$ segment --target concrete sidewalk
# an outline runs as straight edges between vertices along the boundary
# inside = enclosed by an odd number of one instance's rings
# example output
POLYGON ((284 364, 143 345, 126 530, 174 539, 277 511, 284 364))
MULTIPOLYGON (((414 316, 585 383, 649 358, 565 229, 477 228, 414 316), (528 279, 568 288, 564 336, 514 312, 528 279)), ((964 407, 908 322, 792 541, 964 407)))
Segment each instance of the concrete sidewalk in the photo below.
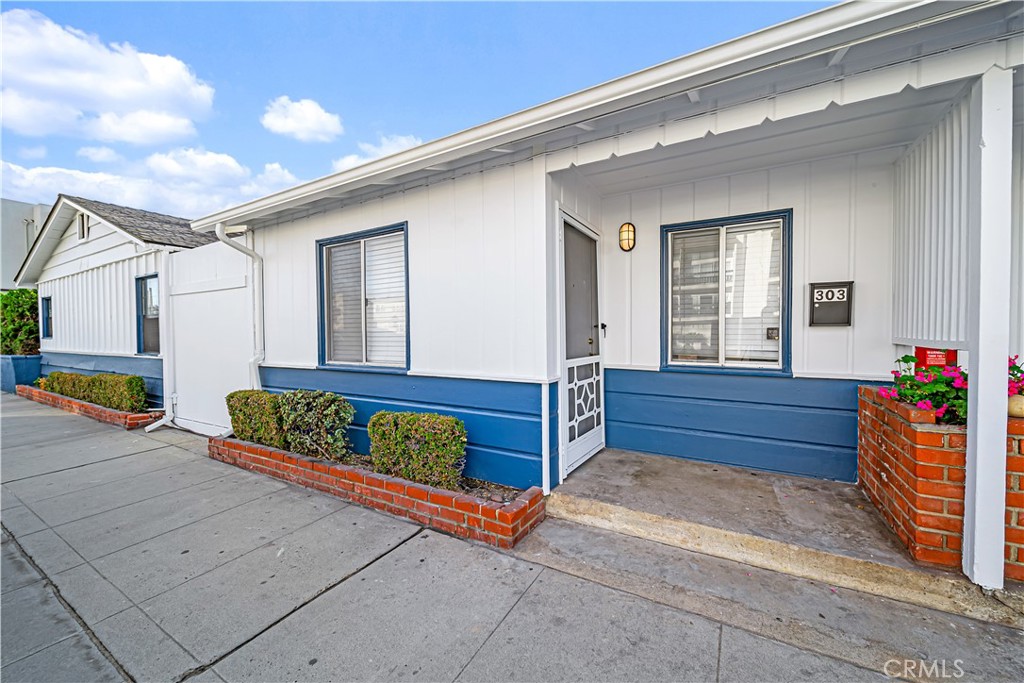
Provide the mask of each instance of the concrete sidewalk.
POLYGON ((811 591, 771 573, 675 549, 635 547, 636 539, 587 531, 562 522, 549 522, 515 554, 502 553, 205 458, 205 441, 181 432, 129 433, 10 396, 2 397, 2 523, 11 540, 4 543, 2 680, 6 681, 117 680, 121 671, 138 681, 301 680, 683 680, 884 680, 876 656, 865 657, 853 650, 878 648, 893 632, 924 620, 937 645, 922 649, 920 636, 897 639, 892 656, 935 659, 957 656, 973 680, 1024 680, 1024 638, 1019 631, 857 594, 824 592, 830 611, 820 610, 811 591), (849 638, 792 638, 778 623, 810 633, 808 623, 845 613, 849 638))

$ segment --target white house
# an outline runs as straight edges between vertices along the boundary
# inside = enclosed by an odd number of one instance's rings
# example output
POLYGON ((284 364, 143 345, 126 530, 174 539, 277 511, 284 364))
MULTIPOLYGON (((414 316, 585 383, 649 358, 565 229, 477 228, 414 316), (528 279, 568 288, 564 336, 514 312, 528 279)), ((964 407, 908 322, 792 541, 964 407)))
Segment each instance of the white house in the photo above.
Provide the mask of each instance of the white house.
POLYGON ((57 370, 90 374, 101 372, 141 375, 145 379, 150 402, 159 407, 163 402, 164 349, 169 337, 168 326, 160 321, 168 295, 160 281, 171 253, 213 243, 211 236, 192 232, 186 219, 59 194, 14 279, 19 287, 35 287, 39 294, 42 367, 43 376, 57 370))
MULTIPOLYGON (((464 419, 469 435, 467 474, 519 486, 538 483, 548 490, 606 446, 848 481, 856 479, 856 384, 887 380, 894 360, 914 345, 959 349, 972 377, 963 568, 981 585, 1001 585, 1006 419, 1005 356, 1024 342, 1024 239, 1021 221, 1024 39, 1020 3, 978 2, 843 3, 436 141, 207 216, 192 223, 199 232, 242 235, 228 245, 248 256, 251 276, 231 312, 249 327, 231 342, 206 344, 196 362, 179 353, 182 376, 214 366, 266 389, 317 388, 343 393, 357 407, 355 446, 367 449, 366 422, 377 409, 438 410, 464 419)), ((182 399, 180 410, 207 424, 227 426, 222 412, 204 419, 182 399)), ((226 313, 206 308, 210 325, 226 313)))

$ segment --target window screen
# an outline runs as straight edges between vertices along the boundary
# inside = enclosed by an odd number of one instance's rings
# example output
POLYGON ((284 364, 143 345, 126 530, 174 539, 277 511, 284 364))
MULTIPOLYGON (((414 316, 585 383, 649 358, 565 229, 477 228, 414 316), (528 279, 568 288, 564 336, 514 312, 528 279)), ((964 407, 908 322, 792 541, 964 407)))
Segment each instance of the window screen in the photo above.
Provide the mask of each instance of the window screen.
POLYGON ((40 301, 41 335, 42 338, 52 338, 53 334, 52 303, 51 297, 42 297, 40 301))
POLYGON ((768 222, 695 229, 683 229, 670 234, 669 239, 668 356, 669 363, 780 367, 782 338, 783 234, 781 221, 773 220, 768 222))
POLYGON ((350 241, 325 247, 325 354, 327 362, 403 366, 406 359, 406 287, 404 231, 350 241))

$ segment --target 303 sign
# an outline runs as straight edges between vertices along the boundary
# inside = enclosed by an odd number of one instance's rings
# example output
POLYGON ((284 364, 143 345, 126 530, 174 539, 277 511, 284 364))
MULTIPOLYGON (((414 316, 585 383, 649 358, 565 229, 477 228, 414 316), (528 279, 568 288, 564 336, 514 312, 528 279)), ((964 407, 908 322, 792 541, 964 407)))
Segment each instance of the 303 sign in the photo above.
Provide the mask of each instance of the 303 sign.
POLYGON ((852 324, 852 307, 853 281, 810 283, 810 304, 809 325, 814 326, 848 326, 852 324))
POLYGON ((832 288, 814 290, 814 302, 834 301, 839 302, 846 301, 849 293, 847 288, 832 287, 832 288))

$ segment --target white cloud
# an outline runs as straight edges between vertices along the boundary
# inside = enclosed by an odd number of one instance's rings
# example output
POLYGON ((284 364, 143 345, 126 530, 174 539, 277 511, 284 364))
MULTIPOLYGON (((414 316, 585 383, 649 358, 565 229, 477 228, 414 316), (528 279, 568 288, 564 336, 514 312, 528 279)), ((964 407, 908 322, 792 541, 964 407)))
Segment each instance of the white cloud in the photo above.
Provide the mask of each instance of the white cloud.
POLYGON ((108 147, 102 146, 86 146, 77 150, 76 155, 90 160, 96 163, 111 163, 123 160, 123 158, 114 150, 108 147))
POLYGON ((310 99, 302 99, 294 102, 287 96, 280 96, 268 103, 264 114, 260 120, 263 126, 269 131, 305 142, 331 142, 344 132, 340 117, 324 110, 319 103, 310 99))
POLYGON ((199 183, 205 185, 216 185, 241 182, 250 176, 250 171, 228 154, 212 152, 201 149, 186 148, 173 150, 167 153, 158 153, 150 155, 145 162, 152 175, 159 179, 165 179, 199 183))
POLYGON ((333 161, 332 166, 335 172, 343 171, 368 162, 374 159, 394 154, 409 148, 422 144, 422 139, 412 135, 380 135, 378 144, 362 142, 356 144, 362 154, 350 154, 333 161))
POLYGON ((38 160, 46 157, 47 153, 47 148, 43 145, 38 145, 40 146, 23 147, 18 150, 18 157, 29 160, 38 160))
POLYGON ((139 110, 122 115, 111 112, 105 112, 85 123, 84 128, 89 138, 109 142, 124 142, 141 145, 158 144, 193 136, 196 132, 192 122, 189 118, 158 111, 139 110))
POLYGON ((151 155, 125 173, 91 172, 65 168, 44 166, 29 168, 4 161, 0 162, 1 194, 5 197, 31 202, 51 203, 58 193, 72 194, 103 201, 190 218, 196 218, 239 203, 289 187, 299 182, 290 172, 277 163, 266 164, 261 172, 256 174, 229 155, 197 149, 180 149, 151 155))
POLYGON ((2 13, 2 68, 3 126, 16 133, 29 136, 64 135, 137 144, 152 144, 195 135, 194 122, 208 114, 212 107, 214 89, 199 79, 184 62, 172 56, 144 53, 128 43, 105 44, 97 36, 71 27, 60 26, 35 10, 15 9, 2 13))

